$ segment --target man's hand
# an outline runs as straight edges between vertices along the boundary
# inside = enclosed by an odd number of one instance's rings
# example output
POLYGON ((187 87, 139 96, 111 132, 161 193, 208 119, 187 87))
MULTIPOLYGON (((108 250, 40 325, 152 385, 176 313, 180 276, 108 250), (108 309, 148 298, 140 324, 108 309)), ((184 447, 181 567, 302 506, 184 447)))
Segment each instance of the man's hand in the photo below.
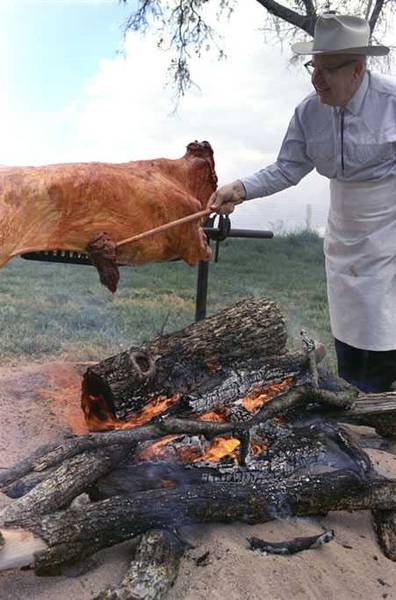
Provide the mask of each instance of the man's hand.
POLYGON ((245 188, 240 181, 237 180, 232 183, 222 186, 215 192, 211 196, 208 203, 208 208, 212 208, 214 212, 222 215, 226 215, 233 212, 235 205, 242 203, 246 198, 245 188))

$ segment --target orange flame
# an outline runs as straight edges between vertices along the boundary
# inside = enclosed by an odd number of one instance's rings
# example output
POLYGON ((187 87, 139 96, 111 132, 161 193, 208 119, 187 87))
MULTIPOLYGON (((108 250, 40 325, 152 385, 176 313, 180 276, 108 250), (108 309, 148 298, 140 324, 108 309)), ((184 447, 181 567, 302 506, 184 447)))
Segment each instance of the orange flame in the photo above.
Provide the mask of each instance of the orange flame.
POLYGON ((233 458, 236 463, 237 461, 237 454, 236 450, 240 444, 240 441, 235 438, 223 437, 216 437, 212 442, 204 454, 195 459, 194 462, 203 461, 213 462, 217 462, 223 458, 229 456, 233 458))
POLYGON ((263 404, 287 388, 294 379, 290 377, 277 384, 266 385, 262 386, 255 386, 249 394, 242 399, 241 404, 250 414, 253 414, 261 408, 263 404))
POLYGON ((156 459, 159 460, 176 460, 184 464, 192 463, 196 459, 201 456, 202 452, 200 447, 189 445, 187 441, 184 445, 175 445, 169 446, 170 442, 174 440, 179 439, 184 436, 174 435, 168 435, 151 444, 135 455, 134 462, 136 463, 148 461, 156 459))
POLYGON ((106 402, 101 396, 83 395, 82 402, 82 407, 87 425, 90 431, 103 431, 113 429, 123 430, 140 426, 147 423, 157 416, 161 415, 169 408, 179 400, 180 394, 178 393, 170 397, 159 396, 152 399, 136 414, 126 421, 119 421, 110 414, 108 406, 106 402))
POLYGON ((217 407, 212 411, 198 416, 198 420, 202 421, 223 422, 226 420, 227 415, 228 411, 227 411, 226 407, 222 406, 218 407, 217 407))
POLYGON ((151 444, 134 456, 134 463, 149 461, 154 459, 165 460, 175 459, 184 464, 189 464, 202 461, 213 462, 217 462, 228 455, 232 458, 237 465, 237 449, 241 442, 235 438, 227 437, 218 437, 213 440, 205 452, 198 447, 189 445, 188 443, 179 446, 175 445, 169 446, 170 442, 181 437, 177 435, 168 435, 151 444))

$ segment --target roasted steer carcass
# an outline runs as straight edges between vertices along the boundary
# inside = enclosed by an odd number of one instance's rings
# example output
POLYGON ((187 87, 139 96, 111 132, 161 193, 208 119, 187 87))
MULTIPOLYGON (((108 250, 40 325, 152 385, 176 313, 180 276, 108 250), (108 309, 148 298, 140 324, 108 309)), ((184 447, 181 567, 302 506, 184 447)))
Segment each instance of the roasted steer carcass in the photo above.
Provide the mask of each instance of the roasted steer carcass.
POLYGON ((193 142, 188 145, 185 155, 179 159, 159 159, 136 161, 121 164, 93 163, 64 164, 39 167, 0 167, 0 267, 11 258, 24 253, 48 250, 70 250, 88 252, 100 274, 102 282, 115 292, 118 280, 117 264, 138 265, 149 262, 170 260, 180 258, 192 266, 201 260, 210 260, 211 253, 199 221, 177 226, 143 240, 117 247, 117 242, 204 209, 217 184, 212 148, 208 142, 193 142))

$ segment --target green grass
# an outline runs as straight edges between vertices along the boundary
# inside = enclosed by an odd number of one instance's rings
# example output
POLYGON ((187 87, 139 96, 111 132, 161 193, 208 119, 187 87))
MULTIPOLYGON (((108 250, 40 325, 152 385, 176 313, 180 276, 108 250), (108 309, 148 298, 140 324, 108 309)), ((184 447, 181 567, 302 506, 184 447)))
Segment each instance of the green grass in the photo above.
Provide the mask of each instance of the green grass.
MULTIPOLYGON (((138 268, 122 268, 119 289, 114 296, 101 286, 95 269, 90 267, 32 262, 17 258, 0 270, 0 353, 3 363, 24 359, 33 360, 62 355, 73 360, 98 360, 164 332, 169 333, 194 321, 197 270, 179 262, 146 265, 138 268)), ((289 347, 296 347, 299 343, 298 334, 302 326, 328 346, 332 363, 332 346, 328 315, 322 247, 322 240, 313 233, 304 232, 296 234, 283 235, 270 240, 227 240, 221 244, 219 262, 210 264, 208 303, 208 315, 242 298, 265 296, 277 300, 288 319, 289 347)))

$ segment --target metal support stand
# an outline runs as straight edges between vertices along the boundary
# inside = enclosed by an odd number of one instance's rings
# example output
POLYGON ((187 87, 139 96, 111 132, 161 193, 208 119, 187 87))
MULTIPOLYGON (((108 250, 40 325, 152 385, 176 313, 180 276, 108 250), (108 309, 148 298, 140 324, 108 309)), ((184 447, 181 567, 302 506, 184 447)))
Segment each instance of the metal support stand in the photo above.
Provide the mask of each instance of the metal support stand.
MULTIPOLYGON (((273 232, 266 230, 257 230, 231 229, 231 225, 229 217, 218 216, 218 227, 214 226, 216 216, 208 219, 203 228, 208 240, 208 244, 212 240, 216 241, 214 262, 217 262, 218 258, 220 242, 225 240, 228 237, 246 238, 255 239, 269 239, 273 238, 273 232)), ((198 265, 198 270, 196 296, 195 322, 202 320, 206 317, 209 268, 210 262, 200 261, 198 265)))
POLYGON ((198 265, 198 273, 197 282, 196 299, 195 322, 202 320, 206 317, 207 294, 208 288, 209 262, 204 261, 200 261, 198 265))

